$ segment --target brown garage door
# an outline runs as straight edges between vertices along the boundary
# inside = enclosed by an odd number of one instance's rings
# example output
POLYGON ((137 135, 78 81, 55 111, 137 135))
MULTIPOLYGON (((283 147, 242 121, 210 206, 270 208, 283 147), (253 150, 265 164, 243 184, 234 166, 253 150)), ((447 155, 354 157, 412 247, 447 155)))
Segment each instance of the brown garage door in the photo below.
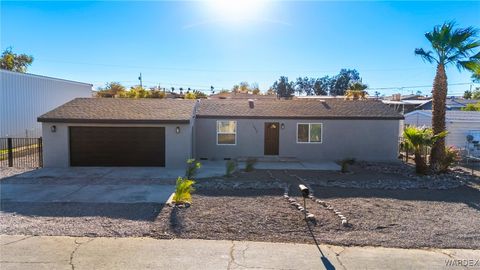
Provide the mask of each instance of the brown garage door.
POLYGON ((70 162, 71 166, 165 166, 165 128, 161 127, 69 127, 70 141, 70 162))

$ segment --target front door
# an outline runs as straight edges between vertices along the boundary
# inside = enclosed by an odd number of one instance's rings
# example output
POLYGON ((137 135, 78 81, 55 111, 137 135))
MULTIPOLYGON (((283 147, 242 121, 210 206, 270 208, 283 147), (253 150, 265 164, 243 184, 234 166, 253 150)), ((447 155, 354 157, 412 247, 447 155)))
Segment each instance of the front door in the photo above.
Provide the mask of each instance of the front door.
POLYGON ((264 155, 279 155, 279 131, 280 127, 278 122, 266 122, 264 130, 265 130, 264 135, 264 155))

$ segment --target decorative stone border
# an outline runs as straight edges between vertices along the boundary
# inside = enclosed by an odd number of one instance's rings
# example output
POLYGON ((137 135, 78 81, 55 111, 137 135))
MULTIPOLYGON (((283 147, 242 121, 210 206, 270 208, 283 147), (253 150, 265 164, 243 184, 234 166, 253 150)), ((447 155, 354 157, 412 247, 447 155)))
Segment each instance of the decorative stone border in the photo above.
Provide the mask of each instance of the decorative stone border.
MULTIPOLYGON (((289 185, 288 185, 284 187, 284 193, 283 197, 293 206, 296 208, 305 215, 307 220, 316 223, 316 219, 314 215, 307 210, 299 203, 293 198, 288 195, 289 187, 289 185)), ((267 174, 268 174, 270 178, 276 181, 280 181, 281 180, 277 178, 270 172, 272 171, 267 170, 267 174)))
POLYGON ((293 198, 292 198, 287 194, 289 193, 285 193, 284 196, 284 197, 290 204, 291 205, 295 207, 301 212, 305 215, 307 220, 316 223, 316 220, 315 215, 309 212, 299 203, 293 198))
MULTIPOLYGON (((348 226, 348 221, 346 217, 342 214, 343 213, 326 202, 321 200, 314 197, 313 193, 313 189, 306 183, 305 179, 302 178, 297 175, 293 174, 288 174, 289 176, 297 178, 300 181, 306 186, 308 187, 310 191, 310 195, 308 197, 313 201, 317 203, 322 206, 328 210, 332 211, 333 213, 339 217, 343 226, 348 226)), ((287 171, 284 172, 287 173, 287 171)))

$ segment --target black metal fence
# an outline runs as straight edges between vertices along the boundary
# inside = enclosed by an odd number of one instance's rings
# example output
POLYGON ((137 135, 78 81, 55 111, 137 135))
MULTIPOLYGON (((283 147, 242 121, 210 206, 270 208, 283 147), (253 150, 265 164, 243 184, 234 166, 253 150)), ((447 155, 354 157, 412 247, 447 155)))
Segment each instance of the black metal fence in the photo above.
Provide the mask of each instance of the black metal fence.
POLYGON ((43 167, 42 146, 42 138, 0 138, 0 167, 43 167))

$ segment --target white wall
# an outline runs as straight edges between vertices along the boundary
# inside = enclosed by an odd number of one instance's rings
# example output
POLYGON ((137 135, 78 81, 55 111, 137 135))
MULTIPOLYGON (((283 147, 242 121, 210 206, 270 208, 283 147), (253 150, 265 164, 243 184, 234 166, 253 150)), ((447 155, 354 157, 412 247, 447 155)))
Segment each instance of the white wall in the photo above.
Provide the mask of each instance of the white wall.
POLYGON ((446 138, 446 144, 449 146, 454 146, 458 148, 465 148, 466 146, 466 137, 470 132, 471 131, 476 130, 480 130, 480 122, 447 122, 447 129, 449 133, 446 138))
MULTIPOLYGON (((458 148, 465 148, 466 144, 466 137, 469 133, 469 131, 476 130, 480 130, 480 122, 476 121, 450 121, 446 120, 446 128, 449 133, 446 138, 446 146, 454 146, 458 148)), ((405 124, 412 125, 420 127, 423 126, 427 127, 431 127, 431 116, 423 114, 420 112, 413 111, 412 113, 405 115, 405 124)))
POLYGON ((413 112, 405 115, 405 118, 404 123, 407 125, 411 125, 420 127, 423 126, 427 127, 431 127, 431 117, 429 116, 416 111, 413 112))
POLYGON ((190 124, 152 124, 148 125, 144 124, 139 125, 131 124, 127 125, 123 124, 77 124, 55 123, 42 123, 43 145, 43 159, 44 167, 70 167, 69 146, 69 126, 81 126, 136 127, 165 127, 166 151, 165 167, 170 168, 185 168, 186 160, 192 157, 192 128, 190 124), (56 125, 56 132, 51 132, 51 126, 56 125), (180 133, 176 134, 176 126, 180 127, 180 133))
POLYGON ((41 136, 41 126, 37 121, 37 117, 77 97, 91 97, 92 84, 88 84, 41 76, 0 70, 0 137, 37 137, 41 136))

